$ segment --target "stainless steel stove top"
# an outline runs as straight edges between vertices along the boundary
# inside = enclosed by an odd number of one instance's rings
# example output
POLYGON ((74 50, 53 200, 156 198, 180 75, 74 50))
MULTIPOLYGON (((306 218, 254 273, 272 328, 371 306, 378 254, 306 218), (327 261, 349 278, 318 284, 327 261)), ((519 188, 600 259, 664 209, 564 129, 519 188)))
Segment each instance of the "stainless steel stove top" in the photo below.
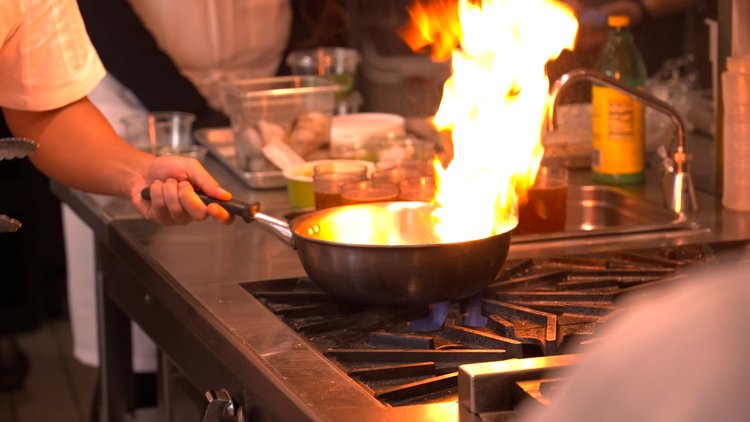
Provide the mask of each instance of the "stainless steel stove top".
POLYGON ((542 370, 571 364, 576 358, 565 353, 571 346, 596 341, 596 330, 626 311, 618 305, 620 297, 649 294, 654 287, 677 283, 685 277, 684 269, 710 265, 717 257, 710 245, 689 245, 667 248, 507 261, 496 280, 480 296, 453 303, 441 303, 423 307, 393 308, 358 306, 340 302, 322 291, 308 278, 300 278, 242 283, 244 287, 300 336, 339 367, 361 387, 386 406, 394 406, 461 401, 475 413, 490 411, 511 411, 517 402, 527 396, 543 401, 543 391, 555 384, 537 378, 542 370), (497 365, 504 367, 500 372, 510 372, 514 387, 524 394, 513 393, 499 410, 496 398, 490 410, 471 403, 480 402, 482 378, 469 375, 479 367, 482 372, 497 365), (502 361, 524 359, 522 375, 502 361), (468 387, 459 388, 461 378, 468 387), (519 388, 517 382, 527 384, 519 388), (463 364, 467 370, 458 370, 463 364))

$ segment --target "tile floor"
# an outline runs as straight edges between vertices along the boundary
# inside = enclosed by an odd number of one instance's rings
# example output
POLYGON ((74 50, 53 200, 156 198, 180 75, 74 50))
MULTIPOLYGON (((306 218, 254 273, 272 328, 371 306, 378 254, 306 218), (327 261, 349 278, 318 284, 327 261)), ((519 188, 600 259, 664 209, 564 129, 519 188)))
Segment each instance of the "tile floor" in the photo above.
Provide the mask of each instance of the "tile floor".
POLYGON ((9 422, 55 421, 60 422, 87 422, 89 418, 90 406, 97 376, 96 369, 80 364, 72 355, 72 340, 69 321, 63 317, 45 322, 38 330, 19 336, 19 343, 27 355, 30 363, 30 371, 23 388, 13 392, 0 392, 0 421, 9 422))

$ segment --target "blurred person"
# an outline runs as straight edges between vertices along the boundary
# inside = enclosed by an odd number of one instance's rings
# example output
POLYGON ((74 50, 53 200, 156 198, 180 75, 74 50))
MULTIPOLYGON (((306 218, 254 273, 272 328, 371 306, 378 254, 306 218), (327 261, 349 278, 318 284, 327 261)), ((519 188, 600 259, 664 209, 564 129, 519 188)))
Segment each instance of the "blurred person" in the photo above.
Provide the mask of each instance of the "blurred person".
MULTIPOLYGON (((360 6, 361 0, 355 6, 346 0, 313 0, 302 2, 292 2, 292 31, 287 50, 285 54, 293 50, 301 50, 319 47, 340 46, 346 46, 350 44, 354 35, 352 31, 352 18, 350 14, 350 9, 355 9, 360 6)), ((279 72, 288 73, 289 68, 283 67, 279 72)))
MULTIPOLYGON (((288 0, 227 0, 218 2, 205 0, 159 1, 134 0, 78 0, 82 15, 93 44, 99 53, 110 76, 120 84, 113 89, 107 81, 96 90, 105 91, 115 101, 122 99, 128 102, 137 97, 137 104, 148 111, 175 110, 190 112, 196 115, 196 127, 227 126, 230 121, 220 112, 222 108, 220 84, 228 74, 239 72, 246 78, 272 76, 276 74, 289 38, 291 23, 291 9, 288 0)), ((107 98, 100 101, 107 106, 107 98)))
MULTIPOLYGON (((628 15, 635 43, 641 53, 649 76, 654 75, 663 65, 666 60, 684 56, 689 53, 693 53, 689 47, 688 38, 707 38, 707 29, 702 22, 698 25, 693 24, 703 12, 703 5, 716 0, 565 0, 573 9, 579 22, 579 30, 574 51, 564 50, 556 60, 549 62, 547 66, 551 84, 564 73, 577 68, 593 68, 596 60, 607 39, 610 29, 606 23, 609 15, 628 15), (705 37, 688 33, 688 29, 705 32, 705 37)), ((570 88, 564 96, 564 102, 590 102, 590 87, 585 84, 578 84, 570 88)))
MULTIPOLYGON (((32 139, 38 143, 38 149, 30 158, 30 162, 45 175, 59 183, 93 193, 129 197, 134 207, 143 217, 165 225, 182 224, 212 217, 223 223, 231 222, 231 216, 220 206, 204 204, 195 193, 194 187, 216 198, 231 199, 231 194, 223 189, 197 160, 180 157, 156 157, 141 151, 122 141, 96 107, 88 100, 87 95, 105 75, 105 71, 87 36, 77 5, 74 0, 51 0, 43 2, 27 0, 7 0, 0 3, 0 104, 8 131, 17 136, 32 139), (139 194, 143 188, 150 188, 151 201, 143 200, 139 194)), ((24 246, 27 239, 22 237, 21 245, 4 244, 0 255, 3 260, 3 294, 0 303, 0 389, 16 389, 20 387, 28 370, 28 364, 15 339, 16 334, 35 328, 39 320, 19 321, 15 309, 35 306, 33 295, 41 287, 24 284, 40 282, 38 277, 15 278, 11 270, 24 263, 13 259, 33 252, 34 256, 25 264, 34 266, 34 258, 45 255, 44 245, 36 239, 36 251, 24 246)), ((11 197, 3 196, 2 206, 24 203, 22 208, 42 207, 47 204, 37 201, 37 192, 25 192, 26 186, 3 180, 5 188, 11 192, 11 197)), ((28 226, 32 226, 43 218, 29 219, 19 215, 28 226)), ((24 170, 10 173, 22 181, 24 170)), ((15 232, 4 239, 19 235, 15 232)), ((2 161, 0 167, 6 166, 8 162, 2 161)), ((44 181, 34 186, 44 186, 44 181)))
POLYGON ((528 401, 519 406, 518 420, 523 422, 610 421, 674 422, 701 421, 746 421, 750 412, 750 402, 746 397, 750 387, 750 361, 747 357, 750 340, 747 329, 750 324, 750 308, 746 305, 750 294, 750 255, 746 249, 741 264, 730 264, 725 268, 692 274, 689 279, 675 282, 660 293, 631 301, 626 312, 599 333, 600 340, 582 350, 583 360, 570 369, 555 374, 561 378, 561 387, 550 396, 551 404, 544 406, 528 401))
POLYGON ((579 43, 580 48, 593 48, 598 50, 605 44, 609 29, 607 22, 608 15, 621 15, 628 16, 631 27, 645 26, 656 20, 679 14, 698 2, 698 0, 612 0, 608 1, 596 0, 568 0, 566 1, 575 11, 580 24, 579 43))

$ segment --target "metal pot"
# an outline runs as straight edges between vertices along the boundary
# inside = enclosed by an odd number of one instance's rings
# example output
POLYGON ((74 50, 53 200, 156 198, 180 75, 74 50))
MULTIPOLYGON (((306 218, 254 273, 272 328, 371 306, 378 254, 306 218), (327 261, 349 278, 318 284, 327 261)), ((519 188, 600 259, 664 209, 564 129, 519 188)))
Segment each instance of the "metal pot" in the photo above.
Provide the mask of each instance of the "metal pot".
POLYGON ((259 204, 245 204, 238 201, 221 202, 202 196, 205 202, 216 202, 248 222, 256 221, 290 244, 295 249, 308 276, 325 291, 347 301, 367 304, 390 305, 425 304, 466 298, 483 290, 497 275, 508 253, 512 226, 503 233, 479 239, 454 243, 440 243, 434 234, 431 213, 433 206, 422 202, 388 202, 347 206, 314 211, 295 218, 289 223, 259 212, 259 204))

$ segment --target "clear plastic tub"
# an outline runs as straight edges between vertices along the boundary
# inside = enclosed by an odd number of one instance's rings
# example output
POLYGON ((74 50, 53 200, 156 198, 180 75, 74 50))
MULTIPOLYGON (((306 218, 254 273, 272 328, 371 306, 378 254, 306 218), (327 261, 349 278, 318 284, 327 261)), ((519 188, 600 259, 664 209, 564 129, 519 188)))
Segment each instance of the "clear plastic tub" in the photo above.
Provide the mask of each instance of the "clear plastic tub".
POLYGON ((262 146, 271 141, 284 141, 301 156, 306 157, 328 145, 330 138, 331 120, 335 106, 335 95, 341 88, 339 84, 326 79, 314 76, 295 76, 246 79, 236 74, 227 79, 223 85, 223 99, 226 111, 229 115, 234 135, 238 164, 244 171, 264 171, 274 167, 263 157, 262 146))
POLYGON ((727 208, 738 211, 750 211, 750 56, 729 56, 727 60, 727 69, 722 76, 724 109, 723 134, 723 181, 722 204, 727 208))

